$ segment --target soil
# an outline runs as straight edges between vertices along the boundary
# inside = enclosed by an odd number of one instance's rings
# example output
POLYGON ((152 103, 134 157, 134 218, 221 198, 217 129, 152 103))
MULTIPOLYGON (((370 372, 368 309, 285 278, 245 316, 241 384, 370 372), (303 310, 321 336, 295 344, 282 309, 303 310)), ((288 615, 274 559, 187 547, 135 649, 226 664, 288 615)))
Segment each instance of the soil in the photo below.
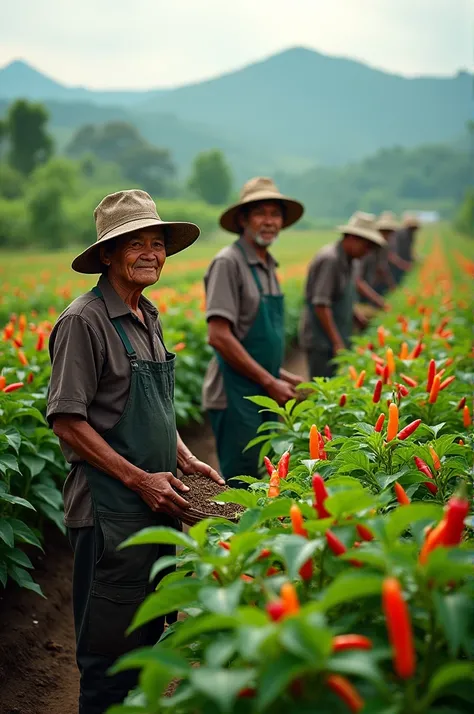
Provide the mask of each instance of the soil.
MULTIPOLYGON (((75 661, 71 587, 73 558, 67 539, 51 528, 46 533, 44 554, 29 553, 35 565, 34 577, 44 592, 46 599, 40 598, 37 594, 27 590, 10 587, 0 596, 0 714, 77 714, 79 678, 75 661)), ((182 438, 197 457, 217 468, 217 461, 212 433, 209 424, 205 424, 180 431, 182 438)), ((286 363, 285 368, 306 377, 306 367, 302 355, 296 351, 286 363)), ((212 507, 207 501, 205 511, 212 507)), ((231 504, 231 508, 234 513, 237 507, 231 504)))
POLYGON ((236 514, 244 510, 240 505, 229 503, 220 503, 209 500, 229 489, 225 486, 221 486, 208 478, 199 474, 187 476, 181 476, 181 481, 191 489, 183 497, 192 504, 191 515, 197 515, 205 517, 220 516, 230 519, 234 518, 236 514))

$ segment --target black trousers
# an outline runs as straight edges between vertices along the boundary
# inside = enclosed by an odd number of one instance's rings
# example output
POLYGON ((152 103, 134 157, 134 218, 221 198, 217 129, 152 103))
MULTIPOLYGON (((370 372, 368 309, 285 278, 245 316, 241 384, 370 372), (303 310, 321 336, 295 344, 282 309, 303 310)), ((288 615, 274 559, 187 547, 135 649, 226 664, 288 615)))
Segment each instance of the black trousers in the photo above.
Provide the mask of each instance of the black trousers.
POLYGON ((331 361, 333 357, 333 352, 317 350, 308 350, 306 353, 310 378, 319 377, 332 377, 335 375, 337 367, 331 361))
MULTIPOLYGON (((127 617, 140 603, 134 600, 133 604, 120 600, 120 586, 107 592, 107 584, 102 591, 97 592, 96 571, 97 556, 102 550, 98 541, 97 529, 93 527, 68 528, 69 539, 74 552, 73 595, 73 605, 76 639, 76 659, 80 674, 79 714, 103 714, 110 705, 121 703, 131 689, 136 686, 138 675, 136 670, 131 670, 110 676, 108 671, 118 657, 138 646, 154 645, 162 634, 166 618, 159 618, 143 627, 138 640, 133 634, 128 638, 124 636, 124 627, 123 612, 127 610, 127 617), (114 597, 114 592, 119 594, 114 597)), ((121 566, 123 578, 127 580, 126 565, 122 562, 121 566)), ((142 602, 147 594, 143 593, 142 602)))

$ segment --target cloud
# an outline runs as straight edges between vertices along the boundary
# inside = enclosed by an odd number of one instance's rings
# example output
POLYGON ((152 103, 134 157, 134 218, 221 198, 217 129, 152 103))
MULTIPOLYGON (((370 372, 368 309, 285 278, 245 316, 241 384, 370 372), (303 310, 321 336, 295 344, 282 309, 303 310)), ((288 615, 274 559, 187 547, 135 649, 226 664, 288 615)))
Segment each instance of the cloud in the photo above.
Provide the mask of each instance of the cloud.
POLYGON ((2 9, 2 24, 0 30, 0 65, 17 58, 24 58, 42 71, 67 84, 104 88, 143 88, 175 85, 204 79, 236 68, 291 46, 304 45, 328 54, 355 58, 386 70, 409 75, 426 74, 447 75, 472 66, 472 30, 474 14, 470 0, 299 0, 239 0, 235 4, 222 0, 52 0, 17 0, 2 9))

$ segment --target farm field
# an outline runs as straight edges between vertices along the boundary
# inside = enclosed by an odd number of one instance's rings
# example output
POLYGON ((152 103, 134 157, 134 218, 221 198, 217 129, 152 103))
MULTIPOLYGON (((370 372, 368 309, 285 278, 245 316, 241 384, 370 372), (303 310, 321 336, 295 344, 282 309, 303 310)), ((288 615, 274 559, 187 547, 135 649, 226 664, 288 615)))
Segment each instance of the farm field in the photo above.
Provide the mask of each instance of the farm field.
MULTIPOLYGON (((469 601, 472 596, 472 518, 467 517, 472 494, 473 442, 473 242, 442 226, 423 230, 418 250, 423 261, 402 289, 392 296, 390 312, 377 316, 368 333, 356 338, 353 352, 342 355, 340 375, 328 383, 313 383, 305 400, 281 410, 268 401, 260 405, 269 410, 269 429, 256 437, 275 466, 286 449, 291 449, 289 474, 279 481, 279 493, 269 497, 268 481, 250 482, 248 492, 229 492, 225 498, 247 509, 239 523, 204 521, 186 535, 159 531, 151 537, 182 546, 177 573, 164 579, 158 590, 138 614, 136 622, 159 615, 171 603, 192 616, 172 629, 156 651, 131 656, 142 670, 143 692, 113 713, 192 712, 323 712, 468 712, 472 706, 469 631, 469 601), (398 598, 402 589, 410 612, 388 628, 383 608, 388 597, 398 598), (457 532, 446 541, 428 538, 459 510, 457 532), (182 680, 166 706, 159 698, 171 680, 182 680), (361 636, 357 645, 338 648, 334 642, 345 634, 361 636), (404 626, 406 637, 402 646, 392 632, 404 626), (429 378, 440 388, 426 390, 429 378)), ((46 523, 62 531, 61 491, 66 468, 55 439, 43 419, 49 373, 47 339, 55 318, 71 299, 95 284, 95 277, 85 278, 70 271, 71 253, 25 254, 2 253, 0 280, 0 586, 29 588, 32 600, 42 595, 29 557, 42 546, 46 523)), ((168 261, 159 284, 146 293, 161 310, 167 344, 179 353, 175 404, 180 427, 193 423, 196 436, 200 435, 200 392, 203 373, 211 352, 206 344, 202 277, 211 258, 228 241, 217 236, 168 261)), ((275 249, 288 300, 287 341, 294 341, 306 266, 320 246, 338 236, 334 232, 283 233, 275 249)))

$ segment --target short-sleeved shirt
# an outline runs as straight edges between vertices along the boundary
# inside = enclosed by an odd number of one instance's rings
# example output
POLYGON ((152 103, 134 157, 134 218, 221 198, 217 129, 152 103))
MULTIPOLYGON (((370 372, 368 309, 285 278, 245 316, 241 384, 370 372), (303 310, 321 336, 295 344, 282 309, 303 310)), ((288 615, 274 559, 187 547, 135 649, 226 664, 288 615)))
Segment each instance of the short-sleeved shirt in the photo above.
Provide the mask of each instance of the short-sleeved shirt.
MULTIPOLYGON (((57 415, 76 415, 84 418, 100 434, 113 427, 122 415, 129 394, 131 379, 130 363, 120 338, 110 319, 119 317, 139 359, 161 362, 166 360, 166 354, 158 312, 151 302, 141 295, 139 302, 145 320, 145 324, 135 315, 117 293, 104 274, 98 284, 103 296, 103 300, 90 291, 74 300, 58 319, 51 334, 49 346, 52 369, 47 408, 47 418, 51 425, 57 415)), ((84 462, 66 443, 60 442, 63 454, 72 467, 64 486, 65 524, 69 527, 80 527, 93 525, 92 503, 84 468, 84 462)))
POLYGON ((310 310, 318 306, 331 307, 333 303, 340 298, 348 286, 349 282, 354 279, 355 267, 355 262, 348 257, 343 248, 342 240, 326 245, 320 250, 310 264, 304 293, 305 301, 300 322, 299 335, 300 346, 304 349, 309 350, 318 348, 313 330, 310 310))
MULTIPOLYGON (((264 294, 281 295, 281 290, 276 272, 278 262, 267 252, 267 263, 259 258, 253 246, 241 237, 238 241, 220 251, 210 264, 204 279, 206 294, 206 320, 216 317, 224 318, 230 322, 233 332, 238 340, 242 340, 248 332, 256 316, 260 301, 260 293, 248 264, 255 266, 264 294), (238 246, 242 246, 245 256, 238 246)), ((213 357, 206 372, 202 395, 204 409, 225 409, 227 405, 223 379, 216 357, 213 357)))
POLYGON ((395 246, 395 252, 404 260, 411 262, 413 261, 413 245, 415 237, 415 231, 411 228, 406 227, 397 231, 394 242, 395 246))
POLYGON ((369 285, 373 286, 377 281, 378 274, 387 271, 389 267, 389 247, 388 244, 385 246, 376 248, 375 250, 371 250, 366 256, 359 260, 355 261, 355 277, 364 279, 369 285))

